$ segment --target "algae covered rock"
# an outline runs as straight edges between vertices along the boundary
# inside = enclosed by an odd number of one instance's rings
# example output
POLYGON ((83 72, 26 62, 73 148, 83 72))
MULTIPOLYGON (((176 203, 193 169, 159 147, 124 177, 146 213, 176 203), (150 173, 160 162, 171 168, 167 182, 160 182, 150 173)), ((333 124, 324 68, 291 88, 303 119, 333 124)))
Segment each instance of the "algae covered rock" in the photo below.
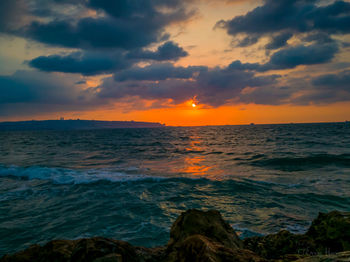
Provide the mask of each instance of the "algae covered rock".
POLYGON ((93 262, 123 262, 123 260, 122 255, 118 254, 108 254, 110 255, 106 255, 106 256, 95 259, 93 262))
POLYGON ((319 213, 318 217, 313 221, 309 229, 306 234, 309 238, 313 239, 317 247, 318 252, 327 253, 341 252, 342 251, 350 250, 350 212, 342 212, 335 211, 328 213, 319 213))
POLYGON ((55 240, 49 242, 43 246, 34 245, 23 251, 21 251, 12 255, 6 255, 2 257, 1 262, 27 262, 31 261, 44 262, 44 261, 61 262, 69 261, 72 252, 77 241, 71 240, 55 240))
POLYGON ((219 212, 215 210, 210 210, 206 212, 194 209, 190 209, 180 215, 174 223, 171 228, 170 235, 170 240, 168 246, 171 247, 177 243, 183 241, 188 237, 192 235, 201 235, 206 237, 211 240, 219 243, 229 248, 235 249, 236 248, 243 248, 243 242, 239 238, 231 226, 224 220, 219 212))
POLYGON ((237 248, 233 249, 227 247, 204 236, 200 235, 193 235, 188 237, 183 241, 180 242, 173 251, 168 254, 168 256, 162 261, 171 262, 215 262, 232 261, 243 262, 247 261, 254 262, 260 262, 265 261, 257 255, 251 251, 237 248))
POLYGON ((334 254, 324 255, 319 255, 311 256, 296 260, 296 262, 350 262, 350 251, 345 251, 347 252, 342 252, 334 254))
POLYGON ((97 237, 96 238, 73 240, 56 240, 48 242, 46 245, 42 246, 35 245, 25 250, 12 255, 6 255, 0 259, 1 262, 25 262, 29 261, 44 262, 68 262, 72 261, 77 262, 85 262, 108 261, 113 262, 126 261, 135 262, 139 260, 136 254, 136 250, 129 243, 121 241, 97 237))
POLYGON ((248 250, 243 250, 243 243, 229 224, 223 220, 222 216, 218 211, 212 210, 206 212, 192 209, 181 214, 172 226, 170 234, 170 239, 167 250, 167 256, 162 260, 169 262, 181 261, 205 262, 228 261, 250 261, 254 262, 263 261, 259 256, 248 250))
POLYGON ((253 237, 244 239, 244 244, 245 248, 253 251, 259 255, 265 258, 270 259, 276 259, 281 257, 287 254, 293 254, 304 255, 307 253, 316 251, 313 241, 306 236, 302 235, 296 235, 289 232, 290 231, 283 230, 278 233, 260 237, 253 237))
POLYGON ((134 247, 126 242, 110 239, 98 237, 71 241, 67 240, 62 240, 52 241, 44 246, 35 246, 22 252, 9 256, 4 256, 0 261, 3 262, 38 261, 77 262, 119 262, 123 261, 132 262, 153 262, 198 261, 209 262, 232 261, 242 262, 247 261, 256 262, 265 261, 251 251, 242 249, 243 243, 229 224, 225 222, 220 213, 214 210, 205 212, 193 209, 185 212, 175 221, 171 229, 169 244, 165 247, 152 248, 134 247))
POLYGON ((235 261, 239 262, 288 261, 311 262, 350 262, 350 252, 335 253, 350 250, 350 213, 343 213, 335 211, 327 214, 320 213, 318 217, 313 222, 306 234, 296 235, 284 230, 278 233, 260 237, 253 237, 240 240, 235 232, 229 224, 225 222, 219 212, 212 210, 207 212, 191 209, 181 214, 171 227, 170 240, 167 246, 153 248, 135 247, 126 242, 100 237, 76 240, 53 240, 43 246, 34 245, 23 251, 18 252, 12 255, 6 255, 0 258, 0 262, 84 262, 188 262, 214 262, 235 261))
POLYGON ((140 260, 137 257, 136 251, 134 247, 127 242, 110 239, 105 238, 101 238, 95 237, 97 238, 83 239, 79 240, 76 244, 71 254, 71 261, 82 262, 93 262, 98 258, 102 258, 107 256, 113 254, 111 259, 119 257, 122 257, 125 261, 136 262, 140 260))
POLYGON ((300 235, 296 235, 284 230, 278 233, 260 237, 256 237, 246 238, 244 241, 244 246, 248 249, 267 259, 275 259, 280 258, 288 254, 296 254, 304 256, 309 256, 322 255, 350 250, 350 213, 334 211, 329 213, 320 213, 316 219, 312 223, 306 234, 300 235))

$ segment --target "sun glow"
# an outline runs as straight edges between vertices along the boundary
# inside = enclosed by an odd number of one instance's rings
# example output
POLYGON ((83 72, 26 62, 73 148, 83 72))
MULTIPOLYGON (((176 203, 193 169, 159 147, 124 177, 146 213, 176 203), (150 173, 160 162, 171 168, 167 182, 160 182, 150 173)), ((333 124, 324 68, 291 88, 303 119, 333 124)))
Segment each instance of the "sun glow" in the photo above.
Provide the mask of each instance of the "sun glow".
POLYGON ((195 108, 196 106, 196 104, 194 103, 192 103, 192 107, 195 108))

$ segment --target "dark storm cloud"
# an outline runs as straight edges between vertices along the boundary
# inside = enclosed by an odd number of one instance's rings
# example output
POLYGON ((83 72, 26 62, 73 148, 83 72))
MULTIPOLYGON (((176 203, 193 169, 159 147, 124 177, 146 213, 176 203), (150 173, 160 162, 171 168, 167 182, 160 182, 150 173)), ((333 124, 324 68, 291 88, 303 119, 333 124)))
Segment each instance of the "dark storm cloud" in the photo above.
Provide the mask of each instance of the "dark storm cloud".
POLYGON ((196 85, 192 82, 184 79, 173 79, 161 80, 152 82, 148 81, 133 81, 133 80, 121 82, 117 82, 112 78, 107 78, 104 82, 99 88, 101 90, 98 95, 101 99, 110 100, 120 99, 131 96, 135 96, 144 99, 172 99, 175 105, 191 98, 197 93, 196 89, 197 89, 196 85))
POLYGON ((250 89, 244 90, 239 97, 239 101, 245 103, 251 103, 269 105, 291 104, 296 105, 314 105, 327 104, 346 101, 350 101, 350 87, 349 83, 350 79, 350 71, 347 70, 336 74, 327 74, 309 79, 309 76, 292 79, 286 79, 286 85, 264 85, 250 89))
POLYGON ((81 18, 84 13, 86 13, 87 9, 85 5, 86 0, 26 0, 28 4, 27 5, 27 13, 32 16, 37 17, 46 18, 44 17, 49 17, 52 19, 68 19, 76 21, 77 19, 81 18))
POLYGON ((64 19, 76 22, 88 10, 85 6, 85 0, 46 0, 0 0, 0 32, 19 36, 23 36, 24 30, 31 22, 41 20, 39 19, 54 20, 62 20, 64 19))
POLYGON ((26 83, 15 77, 4 76, 0 76, 0 89, 2 94, 0 97, 0 104, 8 103, 12 103, 29 102, 34 101, 37 97, 36 92, 32 92, 32 87, 27 85, 29 84, 27 83, 26 83))
POLYGON ((188 56, 188 53, 181 47, 177 44, 171 41, 169 41, 158 47, 156 51, 140 50, 131 51, 128 55, 128 58, 145 59, 161 61, 172 60, 177 60, 182 57, 188 56))
POLYGON ((229 35, 235 36, 238 34, 245 34, 250 36, 259 37, 275 33, 292 32, 296 34, 300 33, 323 32, 330 34, 344 34, 350 32, 350 3, 343 1, 336 1, 325 6, 318 5, 319 1, 313 0, 285 0, 281 1, 271 0, 265 0, 264 4, 247 13, 246 15, 239 16, 227 21, 222 20, 217 23, 217 27, 221 27, 225 29, 229 35))
POLYGON ((236 60, 232 62, 228 67, 233 70, 243 70, 260 71, 264 71, 261 68, 264 66, 258 63, 243 63, 239 60, 236 60))
POLYGON ((320 76, 316 78, 314 78, 312 82, 314 86, 319 87, 327 88, 335 90, 342 90, 350 92, 350 71, 348 70, 347 70, 337 74, 328 74, 320 76))
MULTIPOLYGON (((253 71, 258 67, 262 66, 258 64, 241 64, 238 60, 227 67, 223 68, 181 67, 176 67, 170 64, 160 64, 156 66, 150 66, 143 68, 131 68, 116 74, 114 78, 108 78, 104 82, 98 89, 102 91, 97 96, 104 99, 118 99, 130 96, 135 96, 147 99, 172 99, 175 104, 181 103, 190 99, 195 96, 200 103, 215 107, 232 103, 252 103, 268 105, 291 104, 305 105, 312 104, 331 103, 341 101, 348 101, 350 97, 349 81, 350 75, 349 71, 345 71, 338 76, 336 74, 320 76, 310 80, 306 78, 301 78, 291 81, 286 78, 283 85, 279 75, 257 76, 253 71), (244 66, 245 70, 241 71, 244 66)), ((304 63, 314 63, 315 60, 304 59, 304 63)), ((295 63, 287 62, 282 63, 294 66, 295 63)))
POLYGON ((25 14, 26 2, 23 0, 1 0, 0 3, 0 32, 10 32, 16 29, 21 23, 22 16, 25 14))
POLYGON ((267 86, 263 86, 255 88, 246 92, 243 92, 240 96, 239 101, 243 103, 252 103, 266 105, 279 105, 284 103, 288 103, 290 98, 295 92, 295 88, 290 87, 286 86, 268 85, 267 86))
MULTIPOLYGON (((24 115, 32 113, 49 112, 54 112, 58 110, 77 110, 94 109, 131 97, 135 97, 159 101, 171 99, 172 103, 177 104, 185 102, 194 97, 202 104, 215 107, 235 103, 252 103, 269 105, 290 104, 296 104, 300 105, 330 103, 350 100, 349 82, 350 78, 350 71, 344 71, 339 74, 328 74, 309 79, 300 78, 293 81, 287 80, 284 85, 280 85, 280 75, 258 76, 253 72, 236 69, 230 66, 222 68, 190 67, 176 67, 170 64, 159 64, 157 69, 155 65, 144 68, 136 68, 128 69, 121 72, 128 72, 128 77, 118 82, 118 74, 113 77, 106 78, 101 86, 86 89, 80 86, 86 83, 77 76, 71 75, 63 77, 50 73, 27 71, 20 71, 13 75, 0 77, 0 102, 1 115, 24 115)), ((138 102, 137 98, 132 100, 138 102)))
POLYGON ((172 23, 185 21, 193 15, 194 11, 187 8, 183 1, 171 0, 162 1, 146 0, 124 0, 112 1, 98 0, 100 1, 88 0, 63 1, 55 0, 30 0, 26 1, 18 0, 4 0, 0 2, 0 22, 1 20, 0 32, 20 36, 46 44, 60 47, 86 49, 120 49, 131 50, 135 48, 144 48, 151 44, 157 43, 166 39, 170 36, 164 32, 165 27, 172 23), (24 16, 26 23, 21 26, 16 28, 11 25, 24 16))
POLYGON ((187 6, 188 1, 178 0, 120 0, 116 1, 98 0, 27 0, 2 0, 0 4, 0 32, 33 40, 48 45, 64 48, 72 48, 78 51, 74 53, 65 55, 58 54, 38 57, 29 62, 29 65, 40 70, 50 72, 80 73, 84 75, 93 75, 103 73, 110 73, 130 66, 143 60, 168 61, 175 61, 189 54, 176 43, 169 41, 159 46, 156 51, 151 51, 147 48, 163 42, 170 37, 165 31, 165 27, 173 23, 185 21, 193 15, 194 11, 187 6), (113 55, 120 52, 120 56, 113 55))
POLYGON ((96 53, 90 53, 77 52, 62 56, 58 55, 45 56, 41 56, 34 59, 29 62, 29 65, 42 71, 51 72, 79 73, 85 75, 91 75, 107 73, 111 73, 115 71, 129 67, 131 64, 128 60, 124 58, 123 54, 119 53, 114 54, 96 53))
POLYGON ((0 15, 0 32, 23 37, 49 45, 64 48, 73 48, 79 50, 71 54, 43 56, 38 57, 29 62, 29 65, 40 70, 50 72, 80 73, 84 75, 92 75, 104 73, 110 73, 130 66, 143 60, 168 61, 177 60, 188 55, 186 51, 176 43, 169 41, 159 46, 156 51, 150 51, 148 48, 166 40, 170 37, 165 31, 165 27, 173 23, 184 21, 192 16, 194 11, 189 9, 183 0, 122 0, 114 1, 98 0, 27 0, 2 0, 0 4, 0 15))
POLYGON ((276 84, 276 80, 279 76, 256 76, 251 72, 243 72, 239 70, 234 70, 230 68, 215 68, 209 69, 205 67, 176 67, 170 64, 160 64, 141 68, 132 68, 115 75, 114 79, 110 78, 106 80, 99 88, 101 91, 98 96, 105 98, 120 98, 130 96, 137 96, 148 99, 173 99, 175 103, 180 103, 185 101, 194 96, 202 103, 216 107, 227 103, 233 99, 239 99, 240 92, 247 87, 256 87, 276 84))
MULTIPOLYGON (((66 55, 59 55, 41 56, 29 61, 29 65, 42 71, 51 72, 78 73, 85 75, 95 75, 99 74, 112 73, 131 66, 133 64, 143 60, 155 60, 160 61, 173 60, 177 60, 181 57, 189 55, 183 49, 173 42, 167 42, 159 47, 156 51, 141 50, 129 52, 129 53, 116 51, 112 52, 101 52, 103 51, 96 52, 90 51, 70 53, 66 55)), ((159 66, 155 65, 154 68, 158 68, 159 73, 165 72, 168 68, 165 63, 163 66, 159 66)))
POLYGON ((307 65, 320 64, 330 62, 338 51, 338 46, 334 43, 329 44, 315 44, 307 46, 303 45, 294 46, 289 48, 280 50, 272 55, 269 62, 262 67, 266 67, 268 69, 284 69, 293 68, 299 65, 307 65))
POLYGON ((267 49, 273 50, 274 49, 278 49, 282 47, 286 46, 287 42, 293 35, 292 33, 288 32, 284 32, 274 36, 273 36, 271 40, 265 47, 267 49))
POLYGON ((196 84, 199 90, 198 99, 202 102, 214 106, 220 106, 224 104, 231 103, 235 100, 238 101, 240 100, 241 92, 246 88, 251 88, 258 87, 269 86, 277 84, 278 75, 260 76, 256 76, 254 73, 237 70, 228 67, 226 68, 215 68, 207 71, 201 72, 198 76, 196 80, 196 84))
POLYGON ((6 30, 9 23, 11 23, 10 19, 14 16, 17 10, 16 5, 16 1, 14 0, 2 0, 4 1, 0 1, 0 30, 6 30))
POLYGON ((22 103, 55 104, 66 104, 75 103, 79 104, 78 100, 84 101, 83 100, 87 99, 87 93, 81 92, 79 88, 72 86, 70 80, 75 79, 65 79, 61 77, 50 74, 34 71, 17 71, 16 73, 10 76, 0 76, 0 90, 1 94, 0 100, 0 104, 22 103))
POLYGON ((161 64, 155 64, 141 68, 139 67, 132 68, 119 72, 115 74, 115 80, 120 82, 130 80, 141 80, 141 81, 145 80, 152 81, 165 80, 170 78, 177 79, 187 79, 192 78, 193 74, 208 69, 205 67, 198 67, 194 66, 188 67, 176 67, 169 63, 163 63, 161 64))
POLYGON ((77 85, 73 84, 78 82, 79 77, 64 77, 42 72, 34 71, 17 71, 16 73, 10 76, 0 76, 0 93, 2 94, 0 97, 0 116, 16 116, 29 115, 34 113, 53 112, 59 110, 63 111, 76 110, 82 110, 95 107, 103 104, 105 102, 99 100, 96 96, 94 89, 82 89, 77 85))
POLYGON ((303 41, 310 42, 327 43, 329 43, 334 42, 334 41, 329 34, 322 32, 314 32, 316 33, 311 33, 302 38, 303 41))
POLYGON ((311 103, 316 104, 326 104, 345 101, 350 101, 350 70, 346 70, 335 74, 327 74, 318 76, 311 79, 309 87, 304 94, 295 98, 293 102, 296 104, 306 105, 311 103))
POLYGON ((238 40, 237 42, 237 46, 240 47, 246 47, 257 43, 259 39, 259 37, 252 35, 251 36, 247 36, 242 39, 243 40, 238 40))
POLYGON ((305 45, 301 45, 289 47, 278 51, 273 54, 268 62, 264 64, 252 63, 242 63, 239 61, 234 61, 229 67, 233 69, 242 70, 250 70, 262 72, 266 71, 273 70, 289 69, 294 68, 300 65, 309 65, 320 64, 330 62, 338 51, 338 45, 333 42, 332 43, 322 44, 317 43, 306 46, 305 45))
POLYGON ((143 18, 152 19, 156 16, 160 16, 163 19, 167 19, 171 20, 175 18, 171 16, 175 13, 169 13, 167 18, 163 13, 159 11, 160 8, 165 7, 175 9, 177 14, 176 15, 181 17, 185 12, 184 5, 183 6, 184 1, 174 0, 120 0, 116 1, 106 0, 88 0, 88 6, 95 9, 99 9, 104 11, 108 14, 115 17, 120 18, 128 18, 126 19, 135 18, 143 18), (183 14, 180 14, 181 11, 183 14))
POLYGON ((130 49, 143 47, 160 40, 167 35, 163 35, 162 27, 148 23, 143 24, 138 21, 118 21, 113 18, 82 18, 76 26, 66 21, 54 21, 47 23, 33 22, 25 30, 24 35, 37 41, 47 44, 64 47, 90 49, 117 48, 130 49))
POLYGON ((287 79, 287 85, 281 87, 267 86, 263 86, 254 90, 245 97, 241 97, 247 101, 253 101, 254 103, 271 104, 283 104, 308 105, 313 105, 328 104, 337 102, 350 101, 350 87, 349 83, 350 79, 350 70, 346 70, 338 73, 325 74, 315 77, 303 77, 292 79, 287 79))

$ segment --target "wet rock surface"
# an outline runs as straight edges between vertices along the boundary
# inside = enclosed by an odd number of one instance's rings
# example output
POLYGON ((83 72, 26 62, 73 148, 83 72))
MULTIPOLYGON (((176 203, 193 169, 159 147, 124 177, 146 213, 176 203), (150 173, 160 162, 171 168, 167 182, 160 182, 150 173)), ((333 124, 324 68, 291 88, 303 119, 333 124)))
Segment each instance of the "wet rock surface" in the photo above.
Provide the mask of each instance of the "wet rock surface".
POLYGON ((297 261, 301 262, 332 261, 337 261, 341 262, 350 261, 350 213, 343 213, 335 211, 326 214, 322 213, 315 219, 307 232, 302 235, 296 235, 284 230, 278 233, 260 237, 247 238, 242 241, 228 223, 222 217, 218 211, 212 210, 206 212, 192 209, 181 214, 171 227, 170 238, 168 246, 153 248, 135 247, 127 242, 99 237, 76 240, 56 240, 48 242, 45 246, 34 245, 23 251, 10 255, 6 255, 1 258, 0 262, 22 262, 33 261, 42 262, 46 261, 61 262, 85 261, 90 262, 158 262, 193 261, 214 262, 235 261, 239 262, 248 261, 254 262, 267 261, 297 261))
POLYGON ((308 231, 302 235, 296 235, 284 230, 278 233, 260 237, 253 237, 244 239, 244 247, 267 259, 277 259, 289 254, 297 254, 303 256, 312 256, 332 254, 339 252, 350 250, 350 213, 334 211, 329 213, 319 213, 318 217, 313 221, 308 231))
POLYGON ((334 211, 329 213, 320 213, 318 217, 313 221, 306 235, 314 241, 317 251, 325 253, 329 252, 330 253, 338 252, 346 250, 350 250, 350 212, 340 212, 334 211))
POLYGON ((350 251, 345 251, 347 252, 341 252, 334 254, 325 255, 321 255, 311 256, 303 258, 297 260, 297 262, 349 262, 350 260, 350 251))
POLYGON ((219 212, 215 210, 212 210, 205 212, 194 209, 191 209, 181 214, 174 223, 171 228, 170 235, 170 240, 168 246, 170 249, 177 244, 181 243, 185 240, 190 236, 195 235, 199 235, 204 236, 211 240, 221 244, 228 248, 234 249, 239 248, 243 248, 243 242, 237 235, 231 226, 224 220, 219 212))

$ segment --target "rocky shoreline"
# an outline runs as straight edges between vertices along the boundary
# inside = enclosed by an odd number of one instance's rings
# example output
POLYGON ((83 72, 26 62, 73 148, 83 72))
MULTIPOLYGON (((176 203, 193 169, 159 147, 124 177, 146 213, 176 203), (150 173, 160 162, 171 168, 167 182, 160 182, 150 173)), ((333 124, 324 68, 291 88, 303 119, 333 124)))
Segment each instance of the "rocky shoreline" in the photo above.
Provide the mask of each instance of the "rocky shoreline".
POLYGON ((206 212, 192 209, 181 214, 171 227, 169 243, 165 246, 154 248, 135 247, 127 242, 99 237, 75 240, 56 240, 48 242, 45 246, 34 245, 23 251, 10 255, 6 255, 1 258, 0 262, 25 262, 29 261, 44 262, 48 261, 53 262, 137 262, 173 262, 177 261, 212 262, 237 261, 237 262, 284 261, 314 262, 319 261, 337 261, 341 262, 350 261, 350 213, 334 211, 329 213, 321 213, 312 223, 309 229, 305 234, 297 235, 284 230, 278 233, 260 237, 252 237, 241 240, 232 228, 222 217, 218 211, 212 210, 206 212))

